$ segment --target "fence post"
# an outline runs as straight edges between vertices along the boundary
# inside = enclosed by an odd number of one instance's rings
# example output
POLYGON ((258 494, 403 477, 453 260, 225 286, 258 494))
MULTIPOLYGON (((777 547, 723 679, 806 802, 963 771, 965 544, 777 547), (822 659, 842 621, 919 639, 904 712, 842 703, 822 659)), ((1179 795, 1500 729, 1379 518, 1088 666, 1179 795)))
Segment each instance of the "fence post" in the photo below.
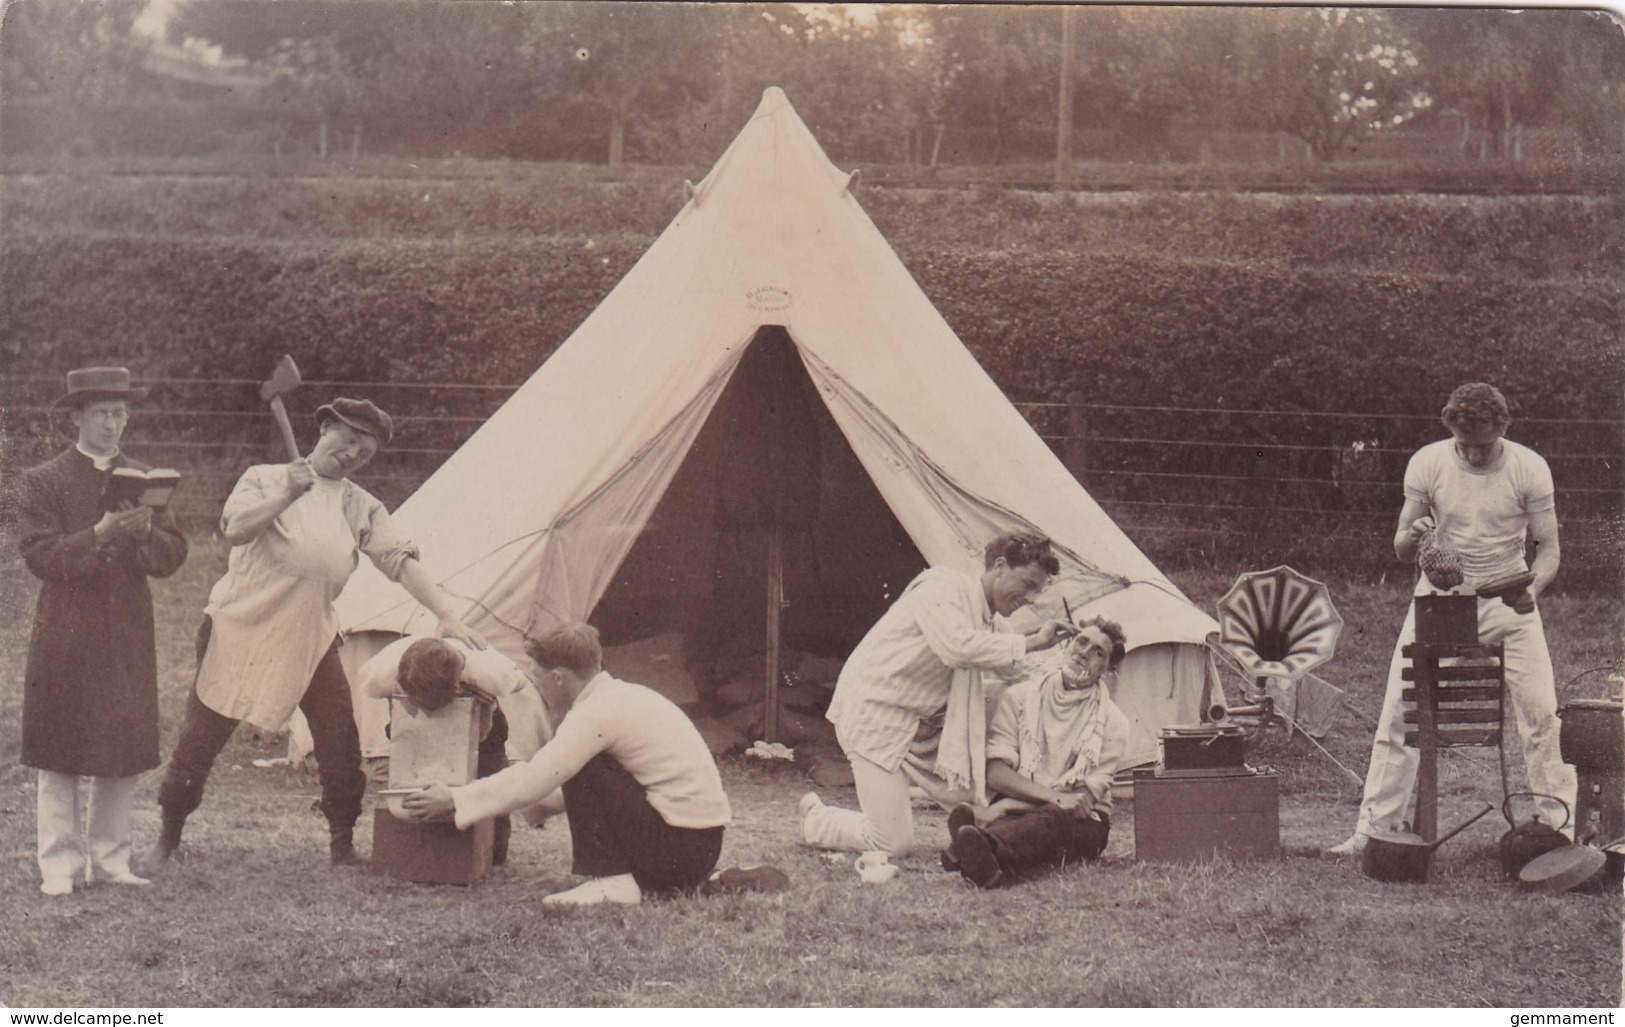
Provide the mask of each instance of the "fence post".
POLYGON ((1064 447, 1063 462, 1069 471, 1081 484, 1084 480, 1087 468, 1088 442, 1090 431, 1090 410, 1086 403, 1088 396, 1082 392, 1071 392, 1067 398, 1066 441, 1064 447))

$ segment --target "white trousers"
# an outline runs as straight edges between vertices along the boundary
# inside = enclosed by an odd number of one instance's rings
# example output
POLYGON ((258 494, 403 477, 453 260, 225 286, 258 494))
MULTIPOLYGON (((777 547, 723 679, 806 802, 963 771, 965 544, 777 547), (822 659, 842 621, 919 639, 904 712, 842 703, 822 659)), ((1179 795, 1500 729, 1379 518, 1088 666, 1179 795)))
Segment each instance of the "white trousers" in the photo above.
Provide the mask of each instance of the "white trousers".
POLYGON ((83 883, 97 876, 108 878, 129 874, 132 851, 131 814, 139 775, 115 778, 79 776, 39 770, 37 808, 37 857, 42 879, 83 883), (82 798, 80 782, 87 783, 82 798))
POLYGON ((815 807, 805 821, 808 843, 820 848, 859 852, 884 851, 896 856, 906 856, 912 849, 914 838, 909 782, 901 769, 891 771, 861 756, 848 753, 860 808, 860 812, 832 806, 815 807))
MULTIPOLYGON (((1507 781, 1511 792, 1527 791, 1557 798, 1573 809, 1576 792, 1575 770, 1561 761, 1554 675, 1539 610, 1521 615, 1499 599, 1479 599, 1478 604, 1479 639, 1484 643, 1502 643, 1505 672, 1506 696, 1524 751, 1524 781, 1514 772, 1507 781)), ((1393 652, 1383 706, 1373 745, 1356 832, 1370 834, 1373 829, 1400 830, 1405 822, 1418 771, 1419 749, 1404 746, 1404 714, 1415 707, 1400 697, 1409 684, 1400 675, 1409 662, 1402 654, 1402 647, 1414 641, 1416 612, 1413 600, 1393 652)), ((1542 800, 1536 807, 1542 822, 1555 826, 1564 820, 1561 806, 1542 800)))

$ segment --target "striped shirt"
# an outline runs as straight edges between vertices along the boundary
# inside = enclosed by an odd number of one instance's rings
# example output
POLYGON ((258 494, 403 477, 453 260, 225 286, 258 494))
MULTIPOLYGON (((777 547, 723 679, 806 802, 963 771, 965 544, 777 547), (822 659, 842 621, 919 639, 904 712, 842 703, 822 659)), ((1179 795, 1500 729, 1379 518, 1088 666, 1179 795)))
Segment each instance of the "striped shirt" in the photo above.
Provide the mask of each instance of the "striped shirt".
POLYGON ((1007 675, 1014 673, 1027 648, 1024 634, 994 631, 993 618, 980 578, 944 566, 923 571, 863 638, 843 667, 827 715, 844 750, 893 771, 901 764, 922 719, 933 715, 945 708, 955 668, 979 668, 1007 675))

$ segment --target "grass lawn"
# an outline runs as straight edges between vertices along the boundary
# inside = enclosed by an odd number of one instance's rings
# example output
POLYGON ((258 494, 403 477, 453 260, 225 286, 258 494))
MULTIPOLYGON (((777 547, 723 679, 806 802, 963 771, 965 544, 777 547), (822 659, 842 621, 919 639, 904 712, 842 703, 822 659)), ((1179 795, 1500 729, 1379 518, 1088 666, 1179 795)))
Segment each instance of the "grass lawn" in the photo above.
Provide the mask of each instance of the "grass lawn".
MULTIPOLYGON (((636 908, 542 911, 540 896, 569 883, 567 829, 516 827, 509 865, 473 888, 417 886, 365 871, 328 869, 315 775, 293 768, 254 769, 253 759, 283 754, 283 740, 241 729, 217 766, 206 803, 189 824, 184 859, 142 892, 102 885, 60 900, 40 896, 34 859, 34 772, 17 764, 23 659, 35 586, 6 538, 0 570, 0 675, 0 903, 12 928, 0 936, 0 1003, 13 1007, 118 1006, 1033 1006, 1619 1006, 1622 994, 1619 896, 1527 893, 1502 881, 1496 858, 1501 819, 1487 817, 1438 851, 1428 885, 1381 884, 1361 876, 1355 862, 1314 855, 1350 830, 1359 787, 1312 746, 1271 733, 1248 757, 1280 771, 1283 859, 1162 864, 1134 860, 1132 802, 1121 804, 1103 862, 1007 891, 981 893, 920 855, 889 885, 861 885, 848 857, 835 858, 800 846, 795 802, 810 785, 798 767, 735 756, 721 762, 736 820, 724 843, 723 863, 773 862, 793 878, 789 892, 648 903, 636 908)), ((1335 757, 1362 774, 1389 652, 1404 608, 1404 586, 1393 580, 1331 584, 1348 626, 1326 677, 1350 690, 1353 708, 1328 743, 1335 757)), ((1606 668, 1618 667, 1623 648, 1618 597, 1553 594, 1544 602, 1562 700, 1606 695, 1606 668)), ((209 585, 224 567, 224 546, 202 537, 177 578, 156 583, 165 753, 173 741, 191 669, 191 637, 209 585)), ((1493 750, 1456 750, 1442 759, 1441 824, 1461 819, 1501 793, 1493 750)), ((1192 598, 1208 609, 1243 566, 1175 574, 1192 598)), ((136 807, 138 846, 157 833, 156 772, 144 778, 136 807)), ((921 843, 933 849, 947 841, 942 814, 919 811, 921 843)), ((830 789, 826 801, 851 803, 850 789, 830 789)), ((365 852, 372 814, 358 825, 365 852)))

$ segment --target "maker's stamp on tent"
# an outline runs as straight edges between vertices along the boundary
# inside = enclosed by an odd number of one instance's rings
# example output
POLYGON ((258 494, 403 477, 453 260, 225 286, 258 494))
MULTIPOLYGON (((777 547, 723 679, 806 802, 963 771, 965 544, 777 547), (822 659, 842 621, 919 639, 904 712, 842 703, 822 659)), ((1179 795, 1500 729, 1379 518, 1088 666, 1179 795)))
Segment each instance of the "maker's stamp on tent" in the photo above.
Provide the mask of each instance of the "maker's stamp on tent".
POLYGON ((787 290, 773 286, 761 286, 746 292, 747 305, 751 310, 766 312, 784 310, 793 304, 793 295, 787 290))

